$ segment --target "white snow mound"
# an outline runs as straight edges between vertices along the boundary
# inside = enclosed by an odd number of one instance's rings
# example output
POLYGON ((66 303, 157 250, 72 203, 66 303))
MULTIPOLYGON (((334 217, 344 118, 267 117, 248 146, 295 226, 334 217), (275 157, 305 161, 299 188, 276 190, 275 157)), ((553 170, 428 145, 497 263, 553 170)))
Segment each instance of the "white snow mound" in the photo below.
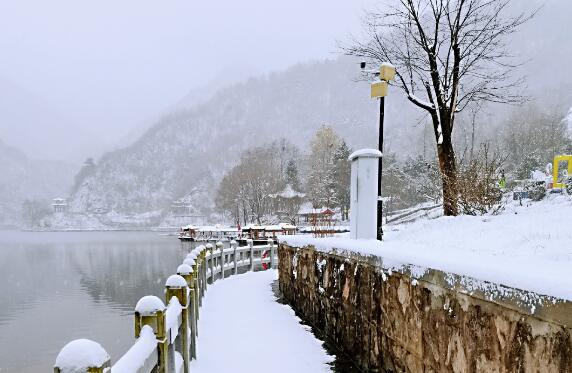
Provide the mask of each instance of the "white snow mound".
POLYGON ((55 366, 60 368, 60 370, 72 373, 78 373, 87 371, 87 368, 94 367, 99 367, 110 359, 109 355, 99 343, 86 339, 78 339, 68 343, 59 353, 56 359, 55 366))
POLYGON ((145 296, 140 299, 136 304, 135 311, 140 313, 143 316, 150 316, 154 314, 158 311, 164 311, 166 307, 161 299, 155 296, 149 295, 150 296, 145 296))

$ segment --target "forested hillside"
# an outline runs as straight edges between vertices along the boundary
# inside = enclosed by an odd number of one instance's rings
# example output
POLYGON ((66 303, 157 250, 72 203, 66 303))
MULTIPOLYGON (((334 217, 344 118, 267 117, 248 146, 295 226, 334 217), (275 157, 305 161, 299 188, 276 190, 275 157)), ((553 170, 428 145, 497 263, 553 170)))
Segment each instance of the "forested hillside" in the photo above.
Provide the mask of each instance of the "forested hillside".
MULTIPOLYGON (((141 213, 166 209, 173 200, 194 194, 199 209, 205 211, 212 207, 212 197, 224 172, 236 163, 242 150, 284 137, 296 145, 306 147, 318 127, 324 124, 331 125, 352 147, 376 145, 377 110, 377 104, 369 98, 369 88, 367 83, 355 81, 359 74, 359 65, 347 59, 298 65, 284 72, 249 80, 222 90, 207 102, 188 110, 175 112, 163 118, 129 147, 105 155, 90 173, 79 180, 72 202, 72 211, 104 213, 114 211, 123 214, 141 213)), ((411 110, 396 91, 388 108, 388 142, 394 146, 405 147, 418 139, 411 135, 412 130, 418 130, 411 110)))

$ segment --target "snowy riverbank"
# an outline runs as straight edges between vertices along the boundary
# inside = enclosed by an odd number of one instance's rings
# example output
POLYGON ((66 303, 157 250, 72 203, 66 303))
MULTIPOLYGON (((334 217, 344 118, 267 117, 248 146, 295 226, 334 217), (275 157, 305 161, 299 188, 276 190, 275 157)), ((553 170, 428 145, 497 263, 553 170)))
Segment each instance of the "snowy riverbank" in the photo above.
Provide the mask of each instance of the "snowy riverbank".
POLYGON ((313 238, 309 236, 282 236, 282 241, 298 246, 312 244, 319 250, 329 251, 333 248, 380 256, 384 261, 384 266, 397 267, 407 264, 419 266, 421 271, 425 268, 431 268, 531 291, 564 299, 572 300, 572 212, 572 198, 565 196, 549 196, 546 200, 535 203, 523 203, 523 207, 516 202, 509 203, 501 214, 496 216, 474 216, 442 217, 435 219, 422 219, 413 223, 387 227, 383 242, 362 240, 350 240, 347 235, 329 238, 313 238))

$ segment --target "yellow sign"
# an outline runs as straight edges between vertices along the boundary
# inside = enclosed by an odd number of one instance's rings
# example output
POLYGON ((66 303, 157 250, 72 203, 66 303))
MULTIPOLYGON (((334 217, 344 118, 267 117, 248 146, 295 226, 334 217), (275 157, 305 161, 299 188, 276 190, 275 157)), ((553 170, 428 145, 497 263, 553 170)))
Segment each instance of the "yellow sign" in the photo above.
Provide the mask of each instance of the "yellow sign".
POLYGON ((394 66, 390 64, 386 63, 382 63, 380 67, 380 80, 391 81, 395 79, 396 74, 396 70, 394 66))
POLYGON ((376 81, 378 82, 373 82, 371 85, 371 98, 379 98, 387 96, 388 89, 388 85, 387 81, 376 81))
POLYGON ((564 188, 565 184, 564 183, 560 183, 558 182, 559 170, 559 163, 563 161, 567 161, 568 165, 567 170, 568 176, 572 176, 572 155, 558 155, 560 156, 555 156, 553 166, 553 188, 564 188))

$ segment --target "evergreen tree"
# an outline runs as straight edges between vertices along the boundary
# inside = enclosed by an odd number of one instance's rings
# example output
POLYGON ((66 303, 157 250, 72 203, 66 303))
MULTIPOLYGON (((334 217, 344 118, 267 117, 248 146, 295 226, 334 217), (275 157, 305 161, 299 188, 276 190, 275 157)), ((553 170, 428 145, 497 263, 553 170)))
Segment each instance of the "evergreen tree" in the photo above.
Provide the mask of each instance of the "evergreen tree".
POLYGON ((351 151, 343 139, 342 139, 334 155, 335 165, 335 181, 336 199, 340 206, 342 213, 342 220, 349 220, 350 195, 351 173, 351 165, 349 159, 351 151))
POLYGON ((294 190, 299 191, 300 189, 300 184, 298 172, 298 168, 295 161, 291 158, 288 162, 286 169, 286 184, 290 184, 294 190))

